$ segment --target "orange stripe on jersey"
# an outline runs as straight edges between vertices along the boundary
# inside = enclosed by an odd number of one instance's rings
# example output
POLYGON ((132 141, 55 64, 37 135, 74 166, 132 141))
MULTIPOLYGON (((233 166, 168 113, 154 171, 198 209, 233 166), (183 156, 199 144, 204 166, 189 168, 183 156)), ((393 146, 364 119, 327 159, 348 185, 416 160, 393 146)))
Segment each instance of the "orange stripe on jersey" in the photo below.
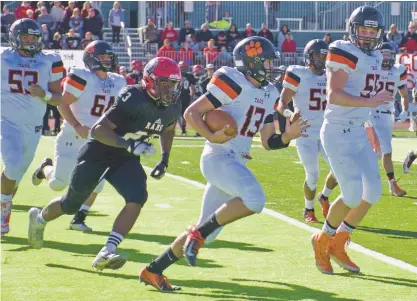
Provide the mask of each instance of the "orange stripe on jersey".
POLYGON ((79 90, 84 91, 85 87, 85 85, 83 85, 80 83, 68 77, 65 80, 67 84, 68 84, 79 90))
POLYGON ((297 87, 299 86, 300 82, 299 82, 294 79, 290 77, 286 74, 284 78, 284 82, 285 81, 294 86, 297 87))
POLYGON ((52 68, 52 73, 54 73, 54 74, 62 72, 63 74, 64 70, 64 67, 62 66, 58 66, 60 67, 56 67, 52 68))
POLYGON ((358 60, 358 58, 354 55, 342 49, 336 47, 332 47, 329 49, 329 53, 327 57, 327 61, 331 61, 342 64, 346 65, 352 69, 353 71, 354 69, 355 71, 358 60))
POLYGON ((213 78, 209 82, 216 86, 224 92, 227 96, 233 100, 238 97, 238 93, 231 87, 227 84, 221 79, 218 77, 214 77, 213 75, 213 78))
POLYGON ((400 80, 402 81, 407 79, 407 71, 404 71, 400 76, 400 80))

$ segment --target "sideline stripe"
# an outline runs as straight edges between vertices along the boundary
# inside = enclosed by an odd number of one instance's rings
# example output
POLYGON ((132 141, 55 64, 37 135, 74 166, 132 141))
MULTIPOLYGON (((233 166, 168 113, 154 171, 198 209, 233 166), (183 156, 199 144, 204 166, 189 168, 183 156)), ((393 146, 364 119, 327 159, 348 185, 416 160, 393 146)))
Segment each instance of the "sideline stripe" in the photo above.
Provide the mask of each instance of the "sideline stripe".
MULTIPOLYGON (((387 256, 383 254, 364 247, 351 241, 348 247, 358 252, 374 258, 388 264, 417 274, 417 267, 400 260, 387 256)), ((313 233, 320 231, 319 229, 312 227, 297 220, 289 217, 273 210, 265 208, 262 213, 267 214, 280 220, 310 232, 313 233)), ((175 175, 167 173, 165 175, 170 178, 172 178, 191 185, 198 188, 204 189, 205 185, 199 182, 175 175)), ((145 170, 150 171, 153 169, 146 166, 143 166, 145 170)))

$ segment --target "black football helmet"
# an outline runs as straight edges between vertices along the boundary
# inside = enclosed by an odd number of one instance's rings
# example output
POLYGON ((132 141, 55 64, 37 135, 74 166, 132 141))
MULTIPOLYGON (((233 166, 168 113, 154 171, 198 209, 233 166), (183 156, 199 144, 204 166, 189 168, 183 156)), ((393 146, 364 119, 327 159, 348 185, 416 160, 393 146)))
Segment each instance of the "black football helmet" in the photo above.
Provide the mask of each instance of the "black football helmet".
POLYGON ((311 66, 318 71, 324 70, 325 68, 325 58, 323 59, 322 55, 326 55, 327 56, 329 45, 326 41, 317 39, 314 39, 307 43, 307 44, 304 49, 304 61, 306 66, 311 66))
POLYGON ((106 42, 101 40, 97 40, 92 42, 84 49, 83 60, 86 67, 91 70, 95 71, 116 72, 116 68, 118 63, 117 55, 113 51, 111 46, 106 42), (107 62, 100 59, 100 55, 111 55, 111 60, 107 62))
POLYGON ((233 51, 233 57, 236 68, 243 73, 251 76, 263 86, 267 85, 271 78, 271 74, 273 70, 272 62, 269 68, 266 68, 264 64, 265 60, 277 58, 279 57, 279 53, 271 42, 265 38, 257 36, 253 36, 244 39, 237 44, 233 51))
POLYGON ((362 51, 368 54, 372 51, 379 47, 383 41, 383 37, 385 25, 384 19, 382 15, 376 8, 368 6, 361 6, 354 10, 351 15, 349 21, 349 37, 352 43, 356 44, 362 51), (364 37, 360 36, 358 30, 360 26, 365 27, 371 27, 377 29, 377 34, 375 38, 364 37))
POLYGON ((383 56, 382 67, 385 68, 391 69, 394 66, 395 62, 396 52, 394 47, 391 43, 385 42, 383 43, 382 43, 378 49, 379 49, 383 56))
POLYGON ((31 19, 27 18, 23 18, 16 21, 12 24, 9 30, 9 42, 12 49, 22 51, 29 56, 33 57, 41 52, 43 48, 41 28, 39 24, 35 21, 31 19), (31 41, 22 41, 22 35, 35 36, 35 39, 31 41))

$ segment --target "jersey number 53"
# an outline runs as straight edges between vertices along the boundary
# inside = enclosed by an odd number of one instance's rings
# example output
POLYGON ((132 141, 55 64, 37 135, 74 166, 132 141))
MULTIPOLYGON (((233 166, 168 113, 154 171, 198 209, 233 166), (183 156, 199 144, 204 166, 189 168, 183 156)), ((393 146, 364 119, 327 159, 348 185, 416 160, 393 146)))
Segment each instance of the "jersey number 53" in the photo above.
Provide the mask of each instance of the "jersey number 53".
POLYGON ((9 69, 8 78, 8 83, 10 88, 10 92, 16 94, 26 94, 30 95, 29 91, 25 89, 23 83, 27 82, 28 86, 39 83, 38 82, 38 73, 37 71, 25 70, 26 71, 9 69))

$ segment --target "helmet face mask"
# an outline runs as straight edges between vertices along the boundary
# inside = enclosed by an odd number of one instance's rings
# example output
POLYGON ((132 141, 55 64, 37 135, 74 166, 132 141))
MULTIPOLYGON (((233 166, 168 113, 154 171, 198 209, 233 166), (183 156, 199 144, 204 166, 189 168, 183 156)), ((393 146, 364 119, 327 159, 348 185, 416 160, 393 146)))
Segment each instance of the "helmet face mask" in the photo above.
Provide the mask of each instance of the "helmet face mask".
POLYGON ((25 18, 15 21, 11 26, 9 32, 9 38, 10 44, 12 49, 23 52, 27 56, 33 57, 41 52, 43 48, 42 39, 41 29, 38 23, 30 19, 25 18))
POLYGON ((91 43, 84 49, 84 53, 83 58, 84 63, 87 68, 93 71, 116 72, 118 63, 118 59, 116 54, 113 51, 111 47, 107 42, 98 40, 91 43))
POLYGON ((180 80, 165 78, 159 78, 156 82, 156 86, 158 87, 157 92, 157 97, 159 101, 159 103, 163 106, 167 106, 171 104, 176 102, 178 98, 180 90, 179 88, 180 80))
POLYGON ((383 56, 382 64, 382 68, 385 69, 390 69, 394 66, 395 62, 396 52, 394 47, 389 43, 383 42, 379 48, 380 51, 383 56))
POLYGON ((316 73, 323 73, 325 69, 325 65, 328 52, 329 44, 323 40, 316 39, 307 43, 304 50, 304 61, 306 66, 311 66, 316 73))

